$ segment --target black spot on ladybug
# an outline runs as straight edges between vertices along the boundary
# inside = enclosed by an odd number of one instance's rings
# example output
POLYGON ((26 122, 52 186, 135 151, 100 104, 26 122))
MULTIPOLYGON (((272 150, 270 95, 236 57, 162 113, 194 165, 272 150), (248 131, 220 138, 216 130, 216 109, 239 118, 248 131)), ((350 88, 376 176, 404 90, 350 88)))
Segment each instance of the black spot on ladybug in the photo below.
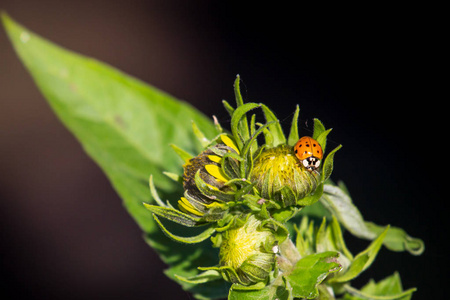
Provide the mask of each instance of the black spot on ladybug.
POLYGON ((299 150, 295 149, 294 152, 297 153, 298 151, 299 150))
POLYGON ((316 147, 316 144, 313 144, 313 147, 316 147))
POLYGON ((308 144, 306 144, 306 147, 310 147, 310 145, 308 144))
POLYGON ((320 153, 319 149, 318 151, 317 149, 317 153, 320 153))
POLYGON ((307 154, 307 151, 304 151, 304 154, 307 154))

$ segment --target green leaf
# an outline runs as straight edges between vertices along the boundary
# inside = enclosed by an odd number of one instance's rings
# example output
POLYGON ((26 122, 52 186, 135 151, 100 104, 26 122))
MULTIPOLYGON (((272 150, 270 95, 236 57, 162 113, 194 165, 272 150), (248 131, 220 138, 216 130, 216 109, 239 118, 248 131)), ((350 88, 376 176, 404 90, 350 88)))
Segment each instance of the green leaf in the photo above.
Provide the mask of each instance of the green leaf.
POLYGON ((338 251, 342 252, 348 259, 353 260, 353 256, 347 247, 344 240, 342 231, 338 221, 337 220, 335 216, 332 216, 332 220, 330 224, 331 231, 333 236, 333 239, 336 245, 338 251))
POLYGON ((303 298, 312 299, 318 296, 318 291, 317 286, 331 273, 338 271, 341 267, 337 261, 338 253, 331 251, 309 255, 299 260, 296 264, 293 271, 289 274, 286 277, 292 287, 293 296, 303 298))
POLYGON ((380 248, 381 248, 383 241, 389 228, 389 225, 369 246, 367 249, 355 256, 355 257, 352 261, 350 266, 347 271, 343 274, 337 274, 337 276, 331 279, 330 278, 330 282, 335 282, 340 283, 347 282, 355 278, 370 266, 376 257, 380 248))
POLYGON ((417 289, 413 288, 403 291, 403 290, 399 274, 397 272, 392 275, 376 283, 372 280, 367 284, 360 290, 358 290, 348 285, 345 285, 344 288, 349 294, 345 295, 344 299, 349 300, 373 299, 374 300, 411 300, 412 294, 417 289))
MULTIPOLYGON (((330 184, 324 184, 324 192, 320 200, 321 204, 330 211, 348 231, 357 237, 372 240, 376 238, 384 228, 380 226, 365 221, 357 208, 352 202, 351 198, 343 187, 330 184)), ((386 235, 384 242, 385 247, 393 251, 405 251, 405 250, 414 255, 420 255, 424 250, 424 245, 423 241, 417 238, 410 237, 406 232, 399 228, 391 226, 386 235)))
MULTIPOLYGON (((7 14, 2 14, 2 21, 8 35, 18 55, 56 115, 67 128, 80 142, 86 152, 102 169, 123 201, 125 207, 144 232, 147 240, 167 263, 181 275, 190 275, 182 265, 193 261, 192 250, 188 247, 183 247, 167 238, 157 225, 151 214, 142 203, 152 201, 148 187, 148 178, 152 173, 155 186, 164 198, 176 201, 181 194, 181 187, 164 175, 163 171, 181 173, 181 163, 175 152, 169 148, 169 144, 175 144, 191 153, 197 153, 202 150, 190 127, 193 120, 206 137, 212 138, 218 134, 213 123, 201 113, 187 103, 180 101, 161 91, 94 59, 86 57, 62 48, 42 38, 15 22, 7 14)), ((204 247, 196 254, 209 264, 214 264, 217 257, 212 248, 204 247)), ((202 293, 213 295, 202 286, 202 293)), ((194 288, 185 284, 184 288, 194 288)))
POLYGON ((370 297, 378 297, 382 296, 385 299, 396 299, 407 300, 411 298, 412 294, 416 289, 412 288, 405 291, 404 292, 399 274, 396 271, 393 275, 387 277, 376 283, 372 280, 361 289, 361 292, 365 295, 370 295, 370 297))
MULTIPOLYGON (((400 252, 405 250, 414 255, 418 255, 422 254, 425 249, 423 241, 417 238, 410 237, 403 229, 395 227, 391 227, 387 234, 384 242, 386 247, 390 250, 400 252)), ((365 222, 366 227, 371 231, 377 233, 382 231, 384 227, 370 222, 365 222)))

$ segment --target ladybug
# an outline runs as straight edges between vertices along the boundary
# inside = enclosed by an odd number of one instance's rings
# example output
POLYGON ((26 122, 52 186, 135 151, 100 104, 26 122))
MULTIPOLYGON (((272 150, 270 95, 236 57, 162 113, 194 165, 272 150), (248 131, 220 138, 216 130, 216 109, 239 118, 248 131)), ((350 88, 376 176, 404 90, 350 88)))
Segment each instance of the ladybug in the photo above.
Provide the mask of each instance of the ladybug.
POLYGON ((294 152, 296 156, 300 161, 303 166, 309 171, 313 171, 317 169, 320 165, 321 160, 323 157, 323 152, 322 148, 318 142, 314 139, 310 137, 306 136, 299 139, 299 140, 294 147, 294 152))

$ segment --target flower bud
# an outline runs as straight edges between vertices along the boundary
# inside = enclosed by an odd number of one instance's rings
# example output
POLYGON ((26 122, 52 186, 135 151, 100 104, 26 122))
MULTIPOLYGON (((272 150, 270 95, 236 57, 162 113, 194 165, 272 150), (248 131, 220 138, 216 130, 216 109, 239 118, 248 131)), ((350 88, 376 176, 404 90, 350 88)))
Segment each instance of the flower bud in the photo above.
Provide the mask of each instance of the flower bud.
POLYGON ((276 246, 278 242, 273 228, 268 224, 264 225, 264 222, 258 219, 253 215, 248 215, 246 219, 245 223, 239 222, 223 233, 219 252, 221 270, 224 279, 233 283, 238 283, 244 285, 248 285, 253 284, 267 280, 270 273, 274 270, 276 246))
POLYGON ((320 174, 316 171, 310 171, 303 167, 294 154, 292 146, 286 145, 281 145, 276 147, 265 149, 259 154, 254 163, 253 169, 250 175, 250 180, 256 183, 256 187, 259 192, 261 197, 268 199, 276 199, 283 198, 281 194, 286 190, 290 190, 295 199, 285 203, 285 206, 294 205, 301 199, 309 195, 314 192, 320 183, 320 174))
MULTIPOLYGON (((184 166, 183 183, 183 187, 185 191, 184 196, 177 202, 180 210, 195 217, 202 217, 205 221, 212 222, 219 220, 223 217, 228 208, 227 202, 233 201, 236 189, 233 184, 226 185, 231 176, 226 174, 222 168, 222 161, 225 154, 232 152, 236 152, 230 139, 225 137, 221 138, 227 142, 227 144, 217 144, 207 149, 195 157, 189 160, 184 166)), ((227 159, 226 165, 229 169, 233 169, 232 163, 236 163, 231 159, 227 159)))

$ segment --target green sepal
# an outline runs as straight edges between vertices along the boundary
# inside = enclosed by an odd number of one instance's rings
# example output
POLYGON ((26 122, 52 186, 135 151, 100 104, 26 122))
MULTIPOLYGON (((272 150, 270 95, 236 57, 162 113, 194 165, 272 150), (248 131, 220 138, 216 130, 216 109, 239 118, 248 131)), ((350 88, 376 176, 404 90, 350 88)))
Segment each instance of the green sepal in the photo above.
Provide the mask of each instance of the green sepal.
POLYGON ((280 190, 273 193, 273 199, 278 202, 281 203, 282 207, 286 208, 287 207, 292 206, 296 204, 296 196, 294 192, 291 187, 287 186, 283 186, 280 190))
MULTIPOLYGON (((260 127, 256 131, 244 144, 241 154, 242 157, 246 157, 245 156, 251 148, 251 147, 256 141, 256 139, 264 130, 265 129, 270 126, 276 122, 270 121, 272 122, 267 122, 267 123, 260 127)), ((254 153, 250 152, 251 155, 254 155, 252 154, 254 153)))
MULTIPOLYGON (((241 119, 240 117, 239 126, 239 131, 244 141, 248 140, 250 136, 247 118, 245 114, 244 115, 241 119)), ((240 90, 240 77, 241 76, 237 75, 234 84, 234 90, 237 107, 237 109, 244 105, 243 99, 240 90)))
POLYGON ((298 104, 296 107, 296 108, 292 121, 292 122, 289 135, 288 138, 288 144, 292 146, 294 146, 297 142, 299 140, 298 125, 299 110, 300 111, 298 104))
MULTIPOLYGON (((326 131, 325 127, 321 121, 319 119, 315 118, 314 119, 314 126, 312 138, 316 140, 318 140, 319 136, 326 131)), ((318 143, 322 146, 323 148, 322 144, 318 143)))
POLYGON ((200 243, 201 242, 211 237, 211 236, 215 231, 214 227, 210 227, 201 233, 195 236, 190 237, 186 237, 178 236, 168 231, 154 213, 153 216, 155 220, 161 229, 168 237, 177 242, 188 244, 200 243))
POLYGON ((276 220, 279 222, 284 223, 285 223, 292 218, 302 209, 301 207, 291 206, 289 207, 287 207, 279 209, 274 210, 271 212, 271 216, 276 220))
POLYGON ((350 266, 346 272, 342 274, 337 274, 334 278, 330 279, 330 283, 342 283, 347 282, 355 278, 370 266, 376 257, 383 243, 383 241, 389 229, 388 225, 383 232, 363 251, 357 255, 355 257, 352 261, 350 266))
POLYGON ((185 163, 189 162, 193 157, 191 154, 184 150, 173 144, 170 144, 171 147, 175 152, 183 161, 185 163))
POLYGON ((205 148, 209 146, 211 142, 198 127, 196 123, 194 121, 190 121, 192 122, 192 126, 193 132, 199 141, 203 148, 205 148))
POLYGON ((226 100, 222 100, 222 102, 224 106, 224 107, 227 111, 229 113, 230 117, 232 116, 235 110, 226 100))
POLYGON ((339 271, 341 267, 337 260, 339 253, 332 251, 325 252, 309 255, 302 258, 297 262, 292 272, 285 276, 292 287, 292 293, 294 297, 312 299, 318 296, 318 285, 331 273, 339 271))
MULTIPOLYGON (((242 272, 241 280, 246 279, 245 284, 249 286, 249 283, 256 283, 266 281, 267 277, 267 274, 271 272, 274 268, 274 260, 270 260, 273 259, 274 254, 266 253, 259 253, 251 256, 245 260, 243 264, 239 267, 239 271, 242 272)), ((266 285, 264 283, 263 287, 266 285)))
POLYGON ((162 173, 167 176, 167 177, 180 184, 184 183, 183 182, 183 177, 177 174, 170 172, 163 171, 162 173))
POLYGON ((310 194, 310 195, 298 200, 297 201, 297 205, 302 206, 309 206, 317 202, 321 197, 323 193, 323 188, 324 184, 322 183, 318 185, 313 194, 310 194))
MULTIPOLYGON (((274 147, 274 138, 272 134, 268 129, 264 129, 263 131, 265 142, 265 146, 272 147, 274 147)), ((264 124, 258 123, 256 123, 260 126, 262 126, 264 124)))
POLYGON ((243 285, 247 284, 243 282, 240 280, 240 277, 232 267, 228 266, 223 266, 219 267, 213 266, 211 267, 199 267, 197 268, 201 271, 206 271, 213 270, 219 272, 226 281, 231 282, 238 283, 243 285))
POLYGON ((286 143, 286 139, 279 121, 275 115, 266 105, 262 104, 261 103, 261 107, 264 113, 267 122, 274 122, 276 123, 270 125, 268 129, 270 132, 273 138, 273 146, 277 146, 281 144, 285 144, 286 143))
POLYGON ((337 151, 343 146, 341 145, 339 145, 328 154, 324 161, 324 162, 321 175, 321 182, 325 182, 330 176, 333 170, 333 166, 334 156, 337 151))
POLYGON ((259 283, 255 286, 248 287, 235 284, 231 286, 228 297, 228 300, 288 300, 292 300, 291 288, 289 284, 283 276, 279 276, 269 285, 264 285, 263 288, 259 288, 263 283, 259 283))
POLYGON ((203 272, 194 276, 188 277, 186 277, 175 274, 174 277, 181 281, 188 283, 195 284, 200 284, 220 279, 222 279, 222 276, 218 271, 214 270, 210 270, 203 272))
POLYGON ((254 103, 246 103, 235 110, 232 116, 231 123, 231 130, 235 141, 237 145, 240 150, 243 148, 243 143, 249 138, 244 136, 246 131, 242 131, 241 127, 246 127, 247 129, 247 135, 248 133, 248 124, 242 125, 241 121, 245 118, 246 121, 246 113, 255 108, 260 107, 260 104, 254 103))
POLYGON ((165 218, 179 224, 189 227, 194 227, 200 224, 197 223, 202 219, 200 218, 192 217, 192 216, 170 207, 164 207, 152 205, 146 204, 148 203, 143 203, 144 206, 153 213, 157 215, 165 218))
POLYGON ((150 175, 149 182, 149 184, 150 192, 153 198, 157 203, 159 205, 162 207, 167 207, 167 206, 160 198, 158 194, 154 185, 153 179, 153 175, 150 175))
POLYGON ((261 290, 266 287, 266 283, 264 282, 257 282, 257 283, 249 285, 233 284, 230 290, 237 291, 239 291, 247 293, 252 293, 252 292, 261 290))
POLYGON ((195 178, 195 183, 200 192, 210 198, 216 200, 214 201, 223 202, 227 202, 234 201, 235 192, 224 192, 217 188, 211 185, 206 183, 201 177, 200 175, 200 171, 199 169, 196 173, 195 178))
POLYGON ((327 130, 325 128, 321 121, 317 119, 314 119, 314 125, 313 138, 319 143, 322 148, 323 152, 327 151, 326 150, 326 146, 327 138, 328 134, 333 130, 331 128, 327 130))

